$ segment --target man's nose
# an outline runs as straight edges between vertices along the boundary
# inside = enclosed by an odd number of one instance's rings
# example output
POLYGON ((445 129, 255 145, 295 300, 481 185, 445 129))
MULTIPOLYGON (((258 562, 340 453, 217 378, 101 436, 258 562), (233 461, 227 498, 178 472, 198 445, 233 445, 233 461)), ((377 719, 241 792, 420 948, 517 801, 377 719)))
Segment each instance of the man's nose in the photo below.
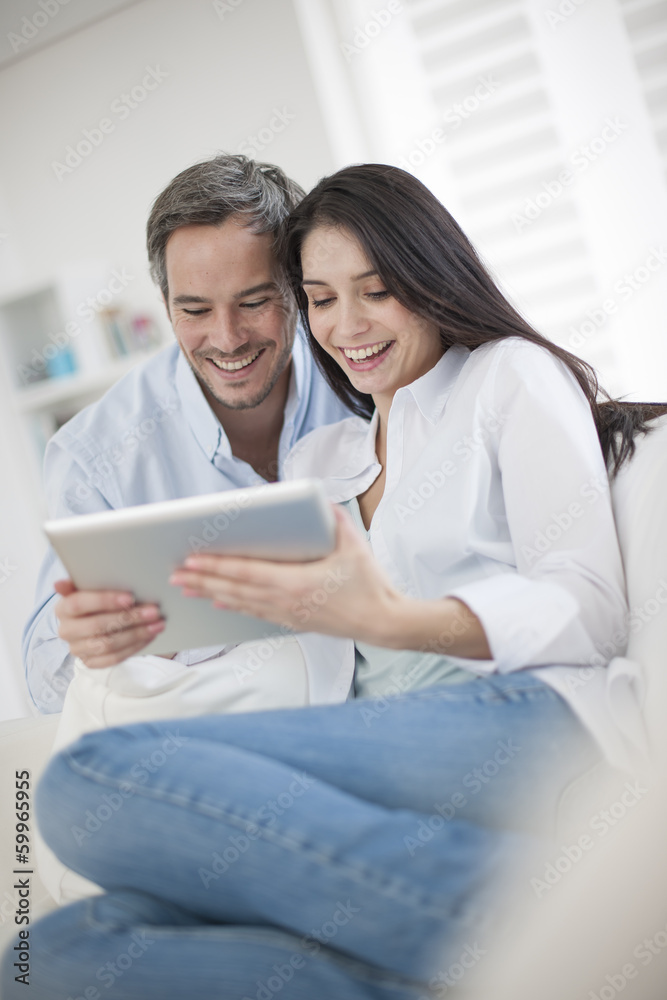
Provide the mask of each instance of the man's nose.
POLYGON ((231 355, 248 342, 248 335, 244 325, 236 314, 230 310, 217 309, 212 317, 213 321, 209 333, 211 344, 222 352, 231 355))

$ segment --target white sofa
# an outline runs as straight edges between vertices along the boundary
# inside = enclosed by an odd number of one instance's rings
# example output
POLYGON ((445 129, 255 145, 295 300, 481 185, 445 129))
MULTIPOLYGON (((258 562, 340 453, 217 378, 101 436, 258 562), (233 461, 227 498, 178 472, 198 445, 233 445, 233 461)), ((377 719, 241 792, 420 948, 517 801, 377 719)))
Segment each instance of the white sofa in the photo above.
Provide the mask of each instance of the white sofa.
MULTIPOLYGON (((627 657, 641 665, 646 687, 645 721, 650 741, 657 758, 667 760, 667 726, 664 721, 667 714, 667 515, 667 414, 655 420, 650 434, 638 437, 636 455, 623 468, 613 484, 612 495, 620 543, 627 577, 630 609, 642 609, 645 620, 640 628, 631 635, 627 657)), ((14 816, 8 809, 15 770, 31 770, 33 788, 46 762, 54 736, 58 716, 0 722, 0 771, 2 794, 0 825, 4 859, 12 856, 14 816)), ((13 927, 15 896, 10 866, 4 860, 0 872, 0 944, 13 927)), ((36 873, 33 877, 33 914, 42 913, 52 905, 36 873)), ((610 863, 609 878, 614 879, 616 860, 610 863)), ((582 792, 580 787, 576 792, 576 798, 581 799, 582 792)), ((525 995, 516 992, 514 1000, 525 995)))
MULTIPOLYGON (((624 1000, 662 1000, 667 994, 667 852, 667 559, 667 415, 655 420, 653 433, 639 439, 636 456, 620 473, 613 487, 614 510, 626 573, 630 608, 637 624, 632 631, 626 656, 640 664, 646 691, 643 715, 655 765, 650 780, 640 782, 641 801, 624 815, 613 830, 550 891, 518 918, 516 927, 503 951, 488 957, 478 975, 465 981, 468 1000, 568 1000, 576 997, 606 1000, 619 995, 624 1000)), ((579 824, 557 843, 573 844, 599 806, 595 804, 579 815, 579 824)), ((617 800, 606 797, 605 806, 617 800)))

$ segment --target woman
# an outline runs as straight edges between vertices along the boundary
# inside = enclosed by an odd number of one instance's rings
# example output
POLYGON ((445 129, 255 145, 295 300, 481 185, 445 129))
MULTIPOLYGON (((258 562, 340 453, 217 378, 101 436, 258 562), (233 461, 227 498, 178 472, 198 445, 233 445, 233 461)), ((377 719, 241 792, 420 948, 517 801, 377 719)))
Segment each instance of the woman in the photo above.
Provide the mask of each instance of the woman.
MULTIPOLYGON (((623 761, 624 740, 605 710, 605 664, 624 643, 626 603, 603 456, 595 426, 604 424, 588 367, 534 333, 498 292, 455 222, 420 183, 398 169, 373 165, 349 168, 319 183, 290 220, 284 255, 322 367, 337 391, 356 406, 359 416, 306 437, 290 458, 292 475, 321 475, 337 509, 338 542, 330 558, 302 566, 217 557, 194 557, 172 581, 221 605, 356 642, 355 696, 342 705, 177 721, 124 727, 87 736, 52 762, 37 797, 48 841, 65 863, 107 889, 107 895, 60 910, 32 929, 34 996, 88 995, 103 981, 109 997, 285 997, 408 998, 449 988, 448 969, 472 966, 487 947, 500 881, 526 852, 544 865, 549 850, 529 835, 550 830, 562 789, 604 755, 623 761), (106 795, 111 802, 103 820, 86 824, 106 795)), ((5 958, 6 997, 19 995, 5 958)), ((510 890, 520 896, 528 876, 510 890)), ((627 431, 619 455, 632 444, 627 431)))

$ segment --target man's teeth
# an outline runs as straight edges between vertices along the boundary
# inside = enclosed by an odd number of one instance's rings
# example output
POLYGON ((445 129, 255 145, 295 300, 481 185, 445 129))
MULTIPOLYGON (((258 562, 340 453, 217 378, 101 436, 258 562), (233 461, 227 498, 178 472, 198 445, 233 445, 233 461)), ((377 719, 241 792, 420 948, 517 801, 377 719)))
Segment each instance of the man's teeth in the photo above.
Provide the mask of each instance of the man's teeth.
POLYGON ((387 341, 364 348, 358 349, 353 349, 343 348, 343 354, 352 360, 359 361, 378 353, 389 345, 392 341, 387 341))
POLYGON ((254 354, 246 357, 240 360, 231 362, 219 361, 212 359, 210 359, 216 366, 226 371, 231 371, 238 370, 252 363, 259 355, 262 351, 258 351, 254 354))

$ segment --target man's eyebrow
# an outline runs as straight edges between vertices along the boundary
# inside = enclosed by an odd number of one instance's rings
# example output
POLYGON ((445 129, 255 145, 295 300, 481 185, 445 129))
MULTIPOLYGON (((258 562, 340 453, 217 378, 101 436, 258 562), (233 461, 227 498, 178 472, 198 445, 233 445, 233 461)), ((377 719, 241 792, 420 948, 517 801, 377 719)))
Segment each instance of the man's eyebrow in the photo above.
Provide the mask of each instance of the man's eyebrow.
MULTIPOLYGON (((373 276, 377 276, 378 272, 373 269, 352 277, 352 280, 355 281, 361 280, 365 278, 373 276)), ((326 284, 326 282, 315 280, 305 279, 301 282, 303 286, 312 284, 317 285, 322 285, 326 284)))
MULTIPOLYGON (((268 281, 244 290, 234 295, 235 300, 241 299, 260 292, 270 290, 277 290, 277 284, 273 281, 268 281)), ((207 298, 199 296, 187 294, 181 294, 174 297, 172 301, 174 305, 193 304, 210 304, 211 300, 207 298)))
POLYGON ((244 290, 234 295, 234 299, 237 300, 260 292, 279 289, 275 281, 267 281, 244 290))
POLYGON ((174 305, 189 304, 209 304, 210 300, 203 297, 186 294, 176 295, 172 301, 174 305))

